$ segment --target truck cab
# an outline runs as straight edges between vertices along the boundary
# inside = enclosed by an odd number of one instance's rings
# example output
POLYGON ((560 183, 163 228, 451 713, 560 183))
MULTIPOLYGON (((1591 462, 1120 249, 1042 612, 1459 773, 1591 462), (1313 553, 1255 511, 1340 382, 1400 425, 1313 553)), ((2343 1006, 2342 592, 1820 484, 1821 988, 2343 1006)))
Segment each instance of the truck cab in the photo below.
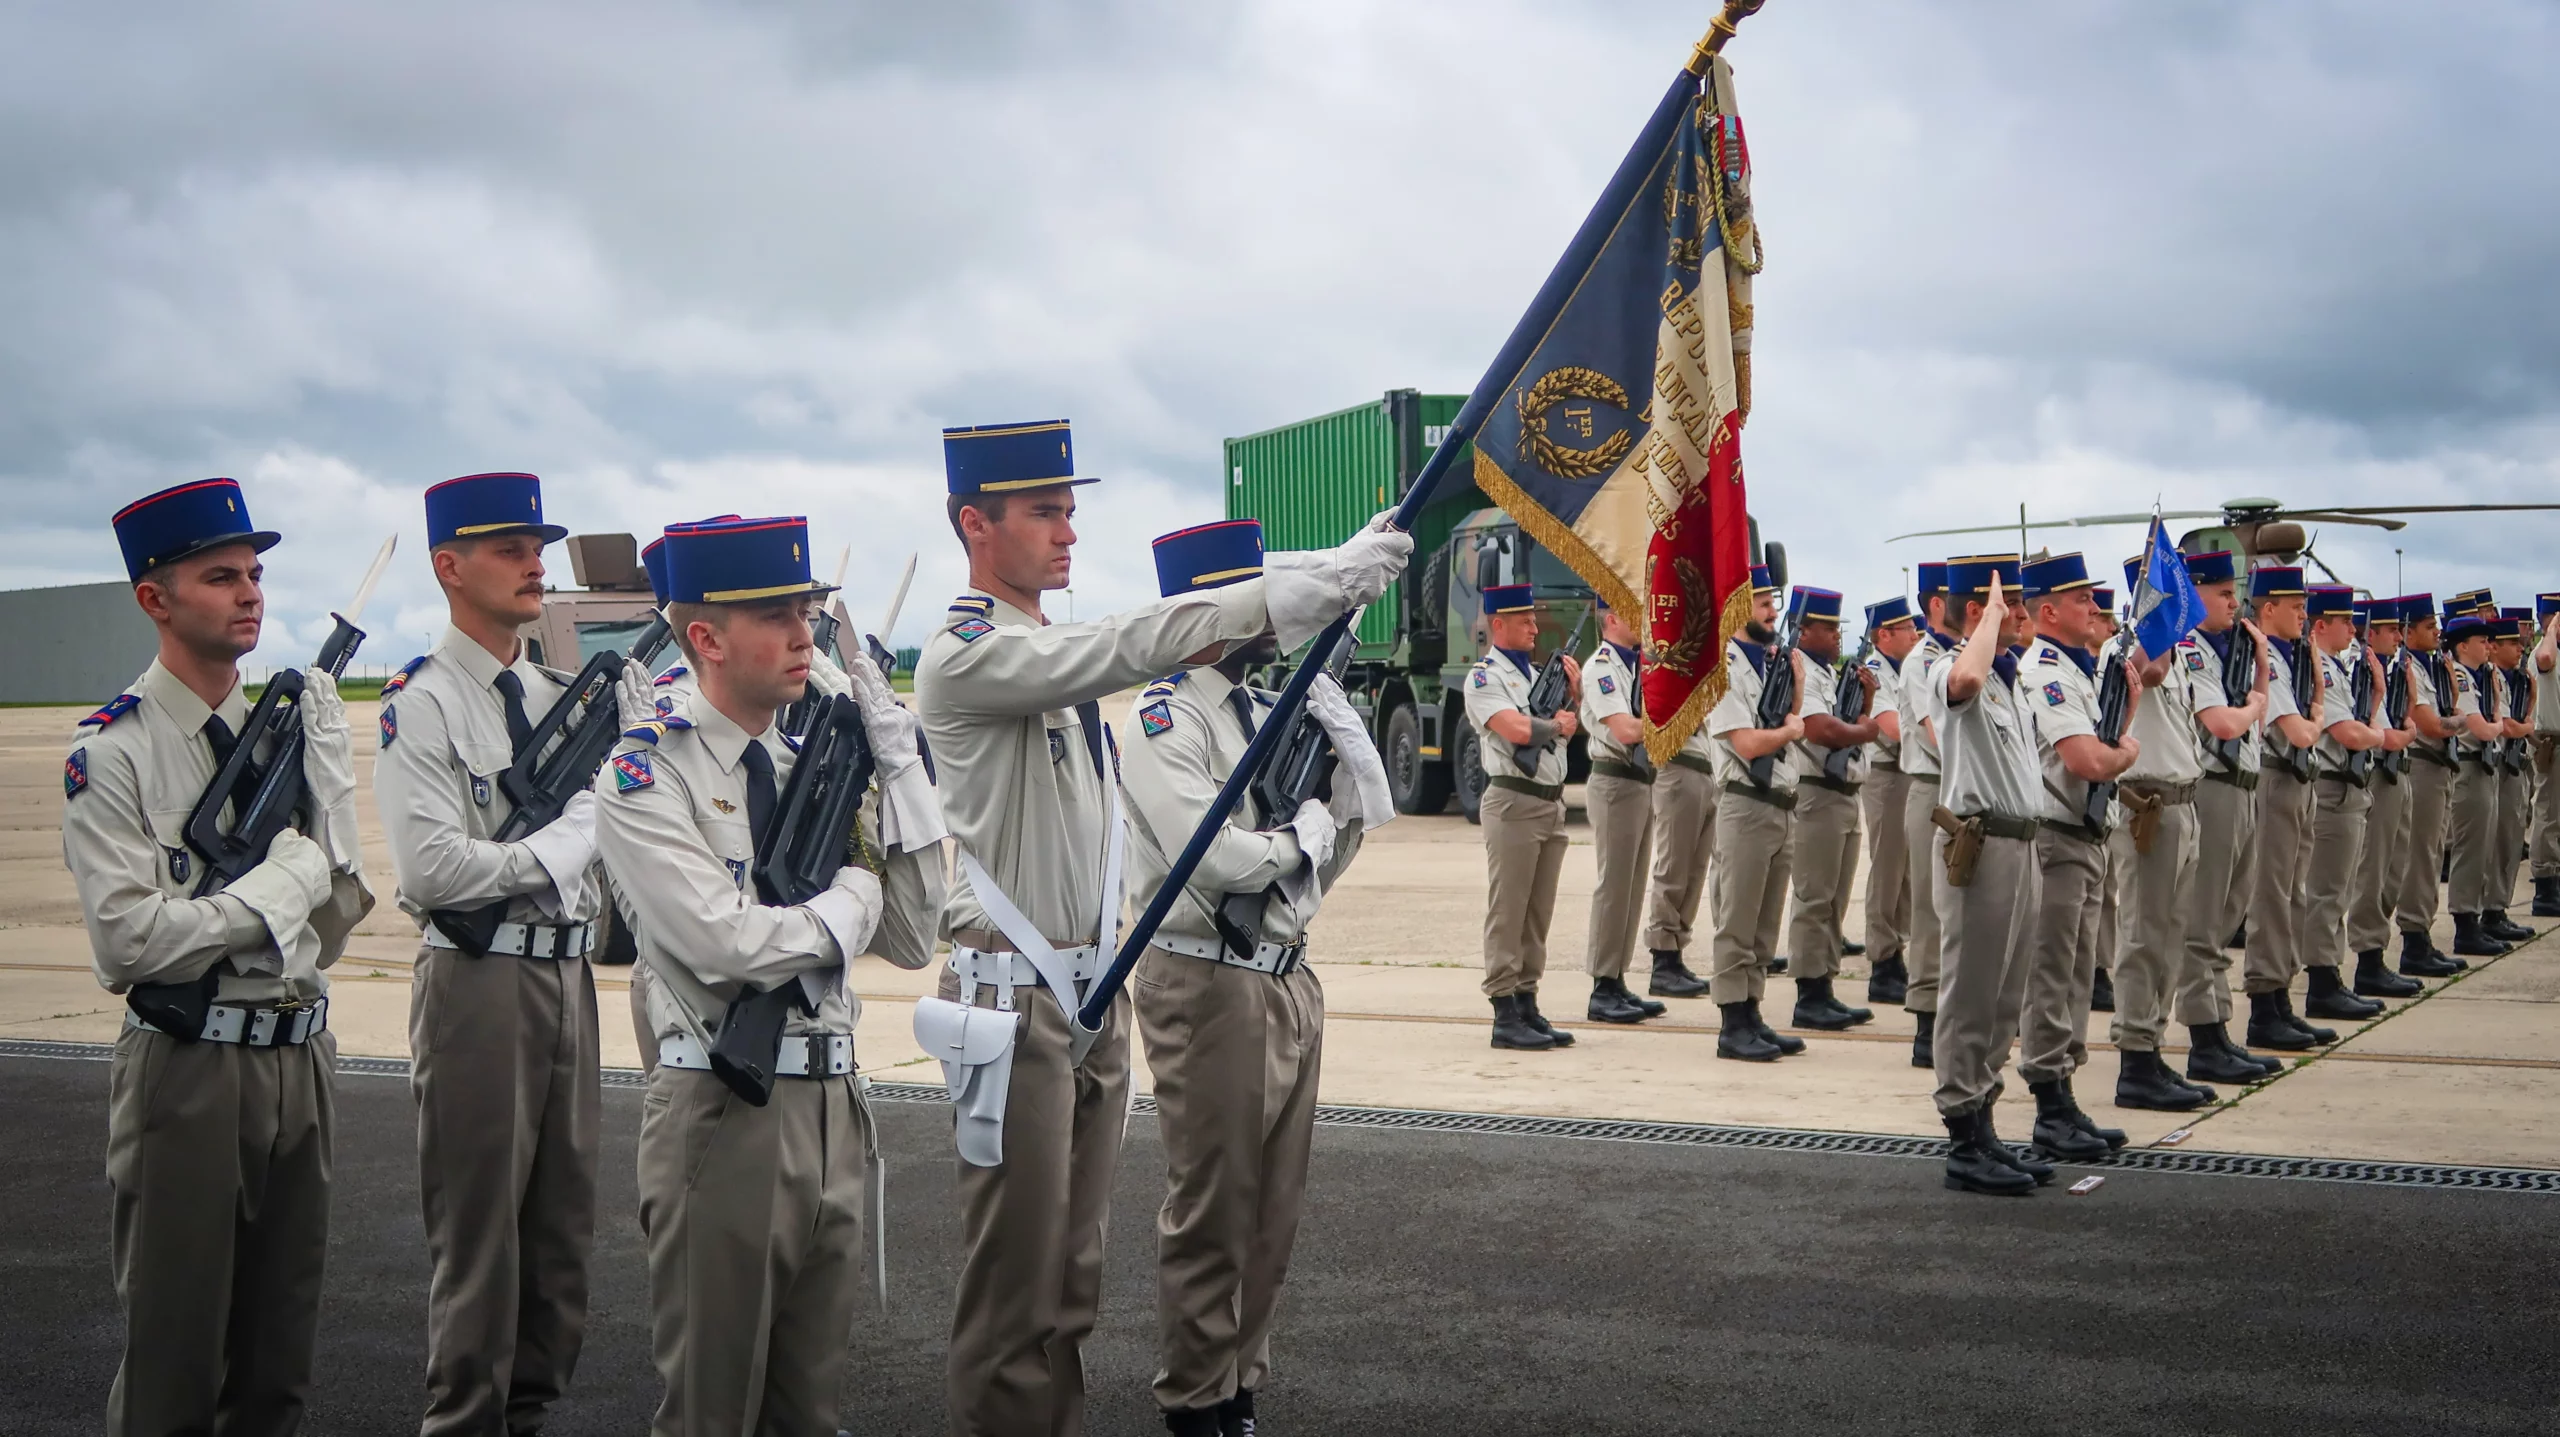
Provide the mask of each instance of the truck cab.
POLYGON ((626 533, 577 534, 564 541, 577 589, 546 589, 541 616, 518 630, 534 663, 575 672, 597 653, 609 649, 627 651, 655 614, 656 604, 634 535, 626 533))

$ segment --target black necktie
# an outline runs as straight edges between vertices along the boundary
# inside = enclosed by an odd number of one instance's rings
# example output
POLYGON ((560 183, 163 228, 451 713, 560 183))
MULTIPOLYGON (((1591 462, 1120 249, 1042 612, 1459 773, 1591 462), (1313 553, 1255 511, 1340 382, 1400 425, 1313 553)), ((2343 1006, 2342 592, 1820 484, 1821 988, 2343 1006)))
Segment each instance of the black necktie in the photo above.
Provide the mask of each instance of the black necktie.
POLYGON ((1254 735, 1256 727, 1253 712, 1253 701, 1243 688, 1232 688, 1228 696, 1230 705, 1238 718, 1246 738, 1250 741, 1254 735))
MULTIPOLYGON (((760 741, 751 738, 740 756, 747 775, 747 806, 751 838, 755 851, 761 852, 777 806, 777 792, 771 755, 760 741)), ((756 886, 765 903, 779 903, 778 899, 768 888, 760 873, 756 878, 756 886)))
POLYGON ((218 714, 208 715, 203 727, 204 735, 211 746, 217 771, 226 764, 236 748, 237 738, 226 722, 218 714))
POLYGON ((510 670, 502 670, 492 683, 504 699, 506 724, 513 756, 521 757, 530 745, 533 730, 524 709, 522 680, 510 670))

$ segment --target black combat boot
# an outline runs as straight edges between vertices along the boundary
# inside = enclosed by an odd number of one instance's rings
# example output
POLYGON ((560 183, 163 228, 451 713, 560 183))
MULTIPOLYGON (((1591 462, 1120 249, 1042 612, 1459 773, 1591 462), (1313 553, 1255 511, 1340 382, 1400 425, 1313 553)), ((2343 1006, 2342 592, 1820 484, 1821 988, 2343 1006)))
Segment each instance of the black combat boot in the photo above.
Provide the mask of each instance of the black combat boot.
POLYGON ((1871 966, 1866 996, 1868 1003, 1901 1004, 1906 996, 1908 983, 1908 970, 1902 955, 1897 952, 1884 957, 1871 966))
POLYGON ((1616 977, 1602 977, 1593 979, 1593 988, 1587 1007, 1587 1018, 1592 1021, 1625 1024, 1639 1023, 1649 1016, 1644 1007, 1625 987, 1623 981, 1616 977))
POLYGON ((1218 1408, 1166 1409, 1162 1414, 1167 1430, 1179 1437, 1221 1437, 1221 1424, 1218 1408))
POLYGON ((2217 1024, 2213 1027, 2219 1038, 2219 1045, 2223 1051, 2240 1062, 2258 1067, 2262 1076, 2271 1077, 2284 1071, 2286 1066, 2284 1059, 2254 1054, 2230 1037, 2227 1024, 2217 1024))
POLYGON ((2038 1154, 2055 1161, 2082 1162, 2105 1161, 2116 1149, 2080 1125, 2076 1107, 2062 1079, 2029 1083, 2030 1092, 2036 1097, 2037 1115, 2030 1140, 2038 1154))
POLYGON ((1764 1040, 1776 1047, 1782 1056, 1794 1056, 1805 1051, 1806 1041, 1778 1031, 1767 1023, 1761 1013, 1759 1000, 1754 999, 1744 1004, 1750 1021, 1764 1040))
POLYGON ((1793 1026, 1821 1031, 1841 1031, 1873 1020, 1872 1010, 1862 1007, 1852 1008, 1842 1003, 1834 996, 1832 979, 1797 979, 1798 998, 1793 1011, 1793 1026))
POLYGON ((2412 978, 2403 977, 2390 971, 2384 960, 2383 949, 2359 951, 2353 985, 2355 994, 2378 998, 2409 998, 2424 991, 2424 984, 2412 978))
POLYGON ((1648 992, 1655 997, 1687 998, 1703 996, 1708 990, 1708 982, 1685 968, 1681 952, 1676 949, 1652 949, 1650 953, 1653 967, 1648 992))
POLYGON ((2548 917, 2560 917, 2560 876, 2546 877, 2537 875, 2533 879, 2533 898, 2530 910, 2531 916, 2548 917))
POLYGON ((1848 940, 1844 938, 1840 946, 1841 956, 1864 956, 1867 950, 1862 942, 1848 940))
POLYGON ((2254 1085, 2268 1076, 2271 1070, 2256 1059, 2230 1045, 2225 1024, 2189 1025, 2191 1047, 2184 1074, 2189 1079, 2254 1085))
POLYGON ((1973 1114, 1978 1132, 1993 1157, 2027 1176, 2038 1186, 2048 1185, 2056 1174, 2053 1165, 2037 1157, 2022 1155, 1997 1134, 1993 1120, 1993 1103, 1986 1102, 1973 1114))
POLYGON ((2111 1013, 2116 1012, 2116 1003, 2110 970, 2101 966, 2094 971, 2091 1005, 2091 1011, 2111 1013))
POLYGON ((2304 1011, 2308 1016, 2353 1021, 2365 1021, 2381 1014, 2387 1006, 2378 1000, 2362 998, 2347 990, 2335 965, 2306 967, 2308 983, 2304 1011))
POLYGON ((2170 1072, 2158 1053, 2124 1049, 2120 1053, 2120 1073, 2114 1101, 2119 1108, 2174 1112, 2191 1111, 2212 1100, 2212 1091, 2181 1082, 2170 1072))
POLYGON ((2289 990, 2279 990, 2275 996, 2278 1009, 2284 1021, 2316 1045, 2327 1045, 2337 1041, 2337 1032, 2330 1028, 2309 1024, 2296 1014, 2291 1003, 2289 990))
POLYGON ((1526 989, 1515 995, 1520 1015, 1531 1027, 1548 1037, 1554 1047, 1561 1048, 1573 1046, 1576 1040, 1571 1032, 1555 1028, 1537 1008, 1535 989, 1526 989))
POLYGON ((2289 1021, 2280 1003, 2281 994, 2273 992, 2247 994, 2251 1014, 2246 1029, 2246 1042, 2249 1046, 2283 1052, 2304 1051, 2314 1046, 2307 1034, 2302 1033, 2289 1021))
POLYGON ((1783 954, 1772 956, 1767 969, 1768 973, 1772 975, 1783 976, 1789 972, 1789 958, 1783 954))
POLYGON ((2513 945, 2528 941, 2537 936, 2538 930, 2516 923, 2509 919, 2504 908, 2484 910, 2480 917, 2481 930, 2491 937, 2513 945))
POLYGON ((1254 1393, 1250 1390, 1240 1390, 1236 1395, 1222 1403, 1216 1409, 1221 1437, 1256 1437, 1256 1421, 1254 1411, 1254 1393))
POLYGON ((2423 931, 2402 930, 2403 946, 2398 962, 2399 973, 2418 978, 2444 977, 2467 970, 2468 963, 2444 953, 2433 945, 2430 934, 2423 931))
POLYGON ((2086 1134, 2106 1144, 2111 1151, 2121 1150, 2127 1145, 2128 1136, 2125 1130, 2100 1126, 2078 1105, 2070 1078, 2064 1078, 2060 1085, 2064 1097, 2069 1104, 2073 1121, 2086 1134))
POLYGON ((1911 1066, 1924 1070, 1934 1068, 1934 1011, 1919 1011, 1912 1014, 1915 1021, 1915 1034, 1911 1051, 1911 1066))
POLYGON ((1716 1057, 1755 1062, 1773 1062, 1782 1055, 1778 1046, 1764 1036, 1752 1017, 1749 1003, 1721 1004, 1722 1026, 1717 1042, 1716 1057))
POLYGON ((1992 1154, 1980 1133, 1973 1113, 1942 1117, 1951 1142, 1944 1167, 1944 1185, 1951 1190, 1992 1195, 2019 1196, 2031 1194, 2038 1184, 2030 1176, 1992 1154))
POLYGON ((1495 1015, 1491 1044, 1495 1048, 1535 1051, 1550 1049, 1556 1046, 1554 1038, 1532 1025, 1522 1012, 1519 1000, 1511 995, 1491 999, 1495 1015))
POLYGON ((2453 916, 2455 925, 2454 954, 2464 956, 2498 957, 2510 952, 2510 945, 2487 933, 2483 927, 2481 915, 2456 912, 2453 916))

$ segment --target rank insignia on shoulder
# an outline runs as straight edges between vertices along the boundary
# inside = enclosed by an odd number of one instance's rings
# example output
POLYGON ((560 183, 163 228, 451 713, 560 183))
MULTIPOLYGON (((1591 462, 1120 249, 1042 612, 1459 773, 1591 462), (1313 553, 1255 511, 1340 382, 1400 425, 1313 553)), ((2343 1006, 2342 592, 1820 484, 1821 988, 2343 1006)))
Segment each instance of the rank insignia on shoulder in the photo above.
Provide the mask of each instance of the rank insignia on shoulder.
POLYGON ((2042 689, 2049 706, 2061 706, 2066 702, 2066 695, 2060 682, 2047 682, 2042 689))
POLYGON ((141 697, 132 693, 124 693, 117 696, 91 715, 81 721, 80 726, 108 726, 138 706, 141 697))
POLYGON ((1170 696, 1182 682, 1184 674, 1177 674, 1151 682, 1142 690, 1142 697, 1155 698, 1170 696))
POLYGON ((953 626, 949 631, 965 642, 973 641, 992 631, 995 626, 982 617, 970 617, 953 626))
POLYGON ((1144 737, 1153 738, 1171 730, 1175 726, 1167 701, 1160 699, 1139 709, 1139 717, 1144 737))
POLYGON ((956 598, 949 607, 951 612, 984 616, 992 612, 993 600, 991 596, 973 593, 964 593, 956 598))
POLYGON ((420 655, 401 667, 394 675, 384 681, 381 693, 386 696, 396 693, 403 689, 411 676, 427 663, 429 656, 420 655))
POLYGON ((687 676, 688 672, 687 666, 680 664, 653 680, 653 686, 661 687, 668 686, 687 676))
POLYGON ((617 791, 628 792, 654 784, 654 773, 648 754, 634 752, 615 756, 612 761, 617 791))
POLYGON ((396 741, 397 732, 396 713, 393 705, 385 704, 379 716, 380 746, 387 749, 396 741))
POLYGON ((88 782, 88 765, 85 748, 72 750, 66 758, 64 768, 64 789, 66 801, 85 789, 88 782))
POLYGON ((1598 677, 1597 683, 1599 691, 1604 694, 1613 694, 1617 691, 1614 676, 1604 673, 1598 677))
POLYGON ((623 731, 622 738, 645 742, 654 746, 670 731, 692 728, 690 721, 675 715, 663 713, 659 718, 648 720, 623 731))

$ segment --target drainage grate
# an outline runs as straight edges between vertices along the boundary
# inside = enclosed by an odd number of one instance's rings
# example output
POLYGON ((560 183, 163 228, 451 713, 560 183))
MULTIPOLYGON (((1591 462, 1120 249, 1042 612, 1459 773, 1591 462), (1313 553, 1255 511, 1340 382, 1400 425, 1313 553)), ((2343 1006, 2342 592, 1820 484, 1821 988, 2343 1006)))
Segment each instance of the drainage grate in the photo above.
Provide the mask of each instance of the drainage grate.
MULTIPOLYGON (((1937 1159, 1944 1153, 1943 1141, 1925 1137, 1712 1125, 1321 1105, 1316 1118, 1320 1126, 1396 1131, 1564 1139, 1870 1157, 1937 1159)), ((2560 1195, 2560 1170, 2466 1166, 2238 1154, 2168 1149, 2130 1149, 2099 1170, 2560 1195)), ((0 1038, 0 1057, 102 1061, 113 1055, 111 1045, 0 1038)), ((941 1085, 874 1081, 868 1095, 875 1102, 940 1103, 947 1097, 941 1085)), ((406 1060, 371 1057, 341 1057, 338 1070, 343 1075, 405 1078, 410 1071, 406 1060)), ((641 1088, 646 1076, 636 1069, 606 1069, 601 1076, 606 1088, 641 1088)), ((1153 1097, 1138 1095, 1132 1101, 1133 1116, 1156 1115, 1153 1097)))

